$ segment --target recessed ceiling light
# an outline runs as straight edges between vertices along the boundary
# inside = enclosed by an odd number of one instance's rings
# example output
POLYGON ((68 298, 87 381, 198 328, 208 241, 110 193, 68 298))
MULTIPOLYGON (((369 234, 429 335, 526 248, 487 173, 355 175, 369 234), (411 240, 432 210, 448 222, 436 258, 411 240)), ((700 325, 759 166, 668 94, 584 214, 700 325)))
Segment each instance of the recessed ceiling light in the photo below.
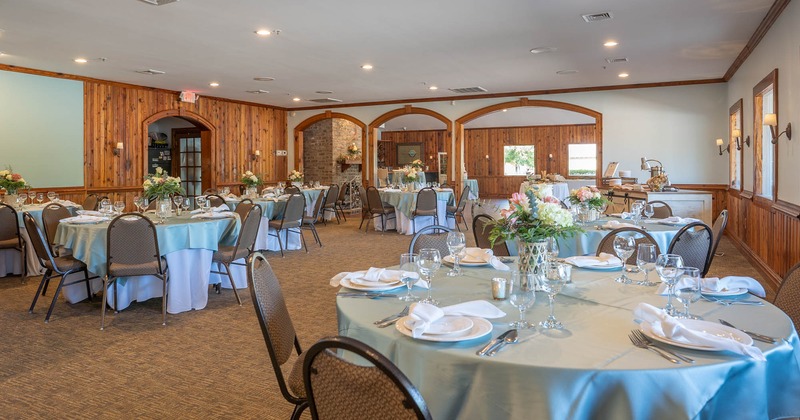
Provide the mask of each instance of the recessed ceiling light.
POLYGON ((608 41, 603 44, 606 47, 613 47, 618 45, 618 42, 611 40, 612 41, 608 41))
POLYGON ((437 86, 433 85, 431 87, 430 85, 428 89, 431 90, 437 90, 438 88, 437 86))
POLYGON ((246 91, 249 93, 256 94, 268 94, 269 92, 269 91, 261 89, 257 89, 259 90, 250 90, 246 91))
POLYGON ((294 97, 292 100, 295 102, 298 102, 302 99, 298 97, 294 97))
POLYGON ((502 109, 502 112, 507 112, 507 109, 502 109))
POLYGON ((276 79, 272 77, 254 77, 253 80, 260 81, 273 81, 276 79))
POLYGON ((260 36, 269 36, 271 33, 272 32, 266 29, 260 29, 253 32, 256 32, 254 33, 260 36))
POLYGON ((369 64, 365 64, 360 67, 365 70, 369 70, 373 69, 373 65, 369 64))
POLYGON ((630 75, 627 73, 623 73, 625 72, 618 74, 618 77, 622 78, 626 78, 630 75))
POLYGON ((557 50, 557 48, 553 47, 537 47, 530 50, 530 52, 534 54, 548 53, 553 52, 557 50))
POLYGON ((335 92, 328 90, 319 90, 314 93, 325 95, 329 94, 333 94, 335 92))
POLYGON ((561 70, 556 72, 556 74, 561 75, 567 75, 574 74, 578 73, 578 70, 574 70, 570 69, 571 70, 561 70))
POLYGON ((2 51, 0 51, 0 56, 4 56, 6 54, 2 51))
POLYGON ((138 73, 149 75, 161 75, 166 73, 163 71, 152 69, 147 69, 145 70, 136 70, 137 74, 138 73))
POLYGON ((87 59, 83 58, 76 58, 75 57, 74 62, 79 63, 87 63, 88 61, 87 59))
POLYGON ((208 84, 210 85, 208 86, 214 87, 218 87, 220 84, 217 82, 212 82, 208 84))

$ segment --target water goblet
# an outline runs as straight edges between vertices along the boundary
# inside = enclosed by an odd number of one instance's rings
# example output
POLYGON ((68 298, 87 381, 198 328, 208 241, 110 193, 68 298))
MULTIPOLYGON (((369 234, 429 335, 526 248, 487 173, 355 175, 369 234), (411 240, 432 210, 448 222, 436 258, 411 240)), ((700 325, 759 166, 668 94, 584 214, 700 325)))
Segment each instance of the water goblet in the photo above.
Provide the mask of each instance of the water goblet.
POLYGON ((54 201, 58 201, 60 198, 59 194, 57 193, 53 193, 56 195, 54 197, 54 201))
POLYGON ((209 212, 210 210, 211 204, 211 200, 206 197, 204 197, 206 198, 202 201, 201 206, 204 212, 209 212))
POLYGON ((654 286, 658 283, 650 282, 648 277, 650 272, 654 270, 657 258, 656 245, 654 244, 647 244, 643 243, 638 245, 637 252, 637 259, 636 263, 638 268, 646 274, 643 280, 636 283, 637 285, 646 286, 654 286))
POLYGON ((144 213, 149 206, 150 204, 149 198, 145 197, 142 197, 141 200, 141 213, 144 213))
POLYGON ((33 205, 36 196, 36 192, 28 190, 30 191, 27 192, 27 196, 30 200, 30 204, 33 205))
POLYGON ((47 194, 48 200, 52 202, 55 198, 57 193, 51 191, 47 192, 47 194))
POLYGON ((18 203, 20 207, 24 206, 24 205, 27 200, 28 196, 29 195, 23 192, 18 194, 18 203))
POLYGON ((172 197, 172 200, 176 208, 176 215, 179 216, 181 215, 182 205, 184 201, 184 197, 180 195, 176 195, 172 197))
POLYGON ((141 213, 142 211, 141 207, 142 203, 142 197, 138 195, 136 195, 133 200, 133 202, 139 212, 141 213))
POLYGON ((418 258, 418 254, 414 253, 405 253, 401 255, 400 260, 401 280, 407 287, 407 293, 398 297, 399 300, 407 302, 417 301, 419 298, 411 293, 413 285, 419 278, 417 263, 418 258))
POLYGON ((640 226, 641 214, 642 210, 644 206, 644 201, 638 200, 631 204, 630 213, 632 214, 634 223, 636 226, 640 226))
POLYGON ((439 306, 439 302, 432 298, 432 278, 435 273, 441 266, 441 255, 437 249, 429 248, 423 248, 419 253, 417 264, 420 275, 423 275, 428 284, 428 296, 423 300, 421 302, 430 304, 435 306, 439 306))
POLYGON ((189 210, 191 206, 192 202, 191 198, 189 197, 184 197, 182 203, 182 208, 185 210, 189 210))
POLYGON ((120 200, 118 200, 113 203, 113 207, 114 209, 116 214, 121 215, 125 207, 125 202, 120 200))
POLYGON ((690 314, 690 304, 700 299, 701 295, 701 278, 699 269, 692 267, 684 267, 683 272, 677 279, 675 287, 675 296, 684 306, 684 310, 682 314, 678 314, 677 317, 687 319, 703 319, 697 315, 690 314))
POLYGON ((44 194, 42 193, 37 193, 36 195, 36 199, 39 204, 41 204, 44 200, 44 194))
POLYGON ((556 237, 548 237, 546 241, 546 249, 548 257, 548 260, 552 261, 558 257, 560 251, 558 243, 556 237))
POLYGON ((648 221, 652 218, 651 217, 655 214, 654 206, 651 204, 647 203, 643 208, 643 214, 647 217, 648 221))
POLYGON ((676 254, 660 254, 656 261, 656 271, 663 282, 668 285, 668 301, 666 305, 663 309, 669 315, 675 315, 676 309, 672 303, 672 298, 674 294, 674 287, 677 279, 682 272, 683 266, 683 260, 681 256, 676 254))
POLYGON ((102 199, 100 203, 100 212, 106 214, 106 215, 111 213, 112 211, 112 205, 109 199, 102 199))
POLYGON ((534 273, 528 272, 512 271, 510 276, 509 293, 509 302, 519 310, 520 314, 519 320, 510 323, 510 328, 523 329, 533 328, 535 326, 526 320, 526 310, 534 304, 535 300, 535 283, 533 280, 534 273))
POLYGON ((615 279, 616 282, 624 284, 631 284, 632 280, 626 276, 625 267, 627 265, 627 261, 633 254, 636 249, 636 242, 634 236, 628 236, 618 235, 614 238, 613 247, 615 252, 622 261, 623 265, 623 269, 621 275, 615 279))
POLYGON ((447 272, 447 276, 458 276, 462 275, 462 271, 460 267, 460 260, 465 249, 466 245, 465 235, 460 232, 453 231, 448 233, 446 239, 447 246, 453 261, 453 268, 447 272))
POLYGON ((557 320, 554 313, 555 297, 561 290, 565 282, 566 276, 566 271, 564 264, 556 262, 545 262, 542 267, 539 274, 541 283, 545 291, 548 295, 550 312, 548 318, 538 324, 544 329, 563 329, 563 324, 557 320))
POLYGON ((207 202, 207 200, 205 196, 196 196, 195 199, 195 203, 197 208, 203 210, 204 207, 207 202))

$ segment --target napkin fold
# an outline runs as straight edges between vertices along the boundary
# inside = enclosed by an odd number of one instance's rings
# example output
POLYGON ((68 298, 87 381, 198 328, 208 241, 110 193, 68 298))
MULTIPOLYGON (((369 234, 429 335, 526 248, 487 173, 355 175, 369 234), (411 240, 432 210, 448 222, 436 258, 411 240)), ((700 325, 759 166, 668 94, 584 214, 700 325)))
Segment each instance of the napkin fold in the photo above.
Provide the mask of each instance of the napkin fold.
POLYGON ((688 224, 694 222, 702 222, 701 220, 694 218, 686 217, 688 218, 682 218, 678 216, 670 216, 672 217, 665 218, 660 220, 659 223, 673 225, 683 225, 688 224))
MULTIPOLYGON (((213 213, 230 212, 230 209, 227 204, 222 204, 218 206, 213 208, 209 209, 208 213, 213 213)), ((191 212, 191 214, 196 214, 203 213, 203 209, 196 209, 191 212)))
MULTIPOLYGON (((352 283, 367 286, 378 286, 400 282, 402 276, 405 271, 401 270, 394 270, 382 268, 370 267, 367 271, 345 272, 340 273, 330 279, 330 285, 334 287, 340 286, 341 281, 346 279, 352 283)), ((428 289, 428 282, 419 278, 419 273, 413 272, 407 272, 410 277, 418 278, 418 279, 415 285, 428 289)))
POLYGON ((510 270, 509 266, 505 264, 497 257, 493 255, 493 251, 490 249, 486 249, 475 247, 467 247, 464 252, 464 256, 460 261, 468 263, 488 263, 497 270, 502 271, 508 271, 510 270))
POLYGON ((69 207, 82 207, 82 206, 72 201, 68 200, 59 199, 55 199, 51 201, 54 203, 61 204, 62 206, 69 207))
POLYGON ((575 256, 566 258, 565 261, 566 262, 581 268, 590 267, 617 267, 622 265, 622 261, 617 257, 607 253, 602 253, 598 256, 575 256))
MULTIPOLYGON (((728 276, 723 278, 711 277, 701 279, 701 288, 703 292, 718 292, 741 288, 745 288, 753 294, 762 298, 766 296, 765 290, 761 284, 753 278, 742 276, 728 276)), ((669 287, 665 284, 661 284, 656 293, 660 295, 666 295, 669 287)), ((686 279, 679 279, 675 286, 676 290, 682 288, 689 281, 686 279)))
POLYGON ((78 210, 75 212, 79 215, 94 216, 99 217, 103 217, 106 215, 103 213, 98 211, 90 210, 78 210))
POLYGON ((634 310, 634 318, 641 320, 640 328, 646 332, 675 341, 691 344, 706 346, 719 350, 726 350, 747 356, 760 361, 766 360, 760 349, 754 346, 749 346, 730 338, 722 337, 702 331, 689 328, 675 318, 668 315, 661 309, 645 303, 639 303, 634 310))
POLYGON ((413 338, 418 338, 428 330, 432 324, 447 315, 454 316, 472 316, 490 319, 503 317, 507 314, 492 304, 483 300, 474 300, 440 308, 430 304, 418 302, 414 304, 410 307, 409 316, 410 322, 407 323, 412 332, 413 338))
POLYGON ((236 218, 236 213, 228 211, 229 212, 218 212, 210 211, 206 213, 195 214, 190 217, 193 219, 215 219, 228 218, 228 217, 232 218, 236 218))
POLYGON ((80 215, 66 218, 60 220, 60 222, 67 223, 97 223, 102 222, 107 220, 107 218, 103 217, 88 215, 80 215))
POLYGON ((630 223, 621 222, 614 220, 609 220, 609 221, 602 225, 601 227, 604 229, 608 229, 612 230, 625 227, 638 228, 640 227, 630 223))

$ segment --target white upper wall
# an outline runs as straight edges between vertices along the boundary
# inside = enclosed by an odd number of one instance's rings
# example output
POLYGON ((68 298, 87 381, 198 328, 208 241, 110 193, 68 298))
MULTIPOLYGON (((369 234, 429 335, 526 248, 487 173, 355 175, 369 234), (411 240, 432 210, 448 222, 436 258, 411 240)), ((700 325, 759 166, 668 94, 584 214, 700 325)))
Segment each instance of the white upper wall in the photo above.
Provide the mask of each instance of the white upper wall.
MULTIPOLYGON (((727 161, 719 156, 713 140, 727 133, 727 120, 726 85, 714 84, 588 92, 549 95, 529 96, 528 99, 547 99, 579 105, 603 113, 603 168, 611 161, 620 161, 619 169, 633 170, 642 182, 650 175, 639 170, 641 156, 660 160, 673 183, 727 184, 727 161)), ((518 97, 412 103, 416 107, 431 109, 454 121, 470 112, 493 104, 517 100, 518 97)), ((335 112, 348 114, 368 124, 384 113, 402 107, 402 104, 337 108, 335 112)), ((293 150, 293 133, 295 126, 308 118, 326 110, 289 111, 287 134, 290 154, 293 150)), ((293 159, 290 155, 290 166, 293 159)))
MULTIPOLYGON (((727 107, 731 106, 736 100, 743 99, 742 135, 753 137, 753 87, 757 84, 773 70, 778 68, 778 122, 782 132, 790 121, 796 128, 800 122, 800 55, 800 4, 790 2, 776 22, 727 85, 727 107)), ((797 180, 800 175, 800 140, 795 133, 795 138, 789 142, 784 135, 779 139, 778 150, 778 199, 800 205, 800 190, 797 186, 797 180)), ((754 176, 753 167, 753 148, 744 147, 743 186, 745 190, 753 191, 754 176)), ((727 137, 727 127, 720 137, 727 137)))

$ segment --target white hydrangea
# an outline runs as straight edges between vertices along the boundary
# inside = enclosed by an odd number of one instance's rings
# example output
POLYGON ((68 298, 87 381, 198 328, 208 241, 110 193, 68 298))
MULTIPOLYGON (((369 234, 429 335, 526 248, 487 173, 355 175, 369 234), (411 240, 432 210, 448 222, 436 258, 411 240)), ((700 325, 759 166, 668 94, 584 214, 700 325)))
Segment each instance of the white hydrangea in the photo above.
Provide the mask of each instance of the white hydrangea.
POLYGON ((538 218, 545 224, 564 228, 573 226, 573 220, 572 215, 568 210, 564 209, 558 204, 553 203, 539 202, 537 206, 538 212, 538 218))

